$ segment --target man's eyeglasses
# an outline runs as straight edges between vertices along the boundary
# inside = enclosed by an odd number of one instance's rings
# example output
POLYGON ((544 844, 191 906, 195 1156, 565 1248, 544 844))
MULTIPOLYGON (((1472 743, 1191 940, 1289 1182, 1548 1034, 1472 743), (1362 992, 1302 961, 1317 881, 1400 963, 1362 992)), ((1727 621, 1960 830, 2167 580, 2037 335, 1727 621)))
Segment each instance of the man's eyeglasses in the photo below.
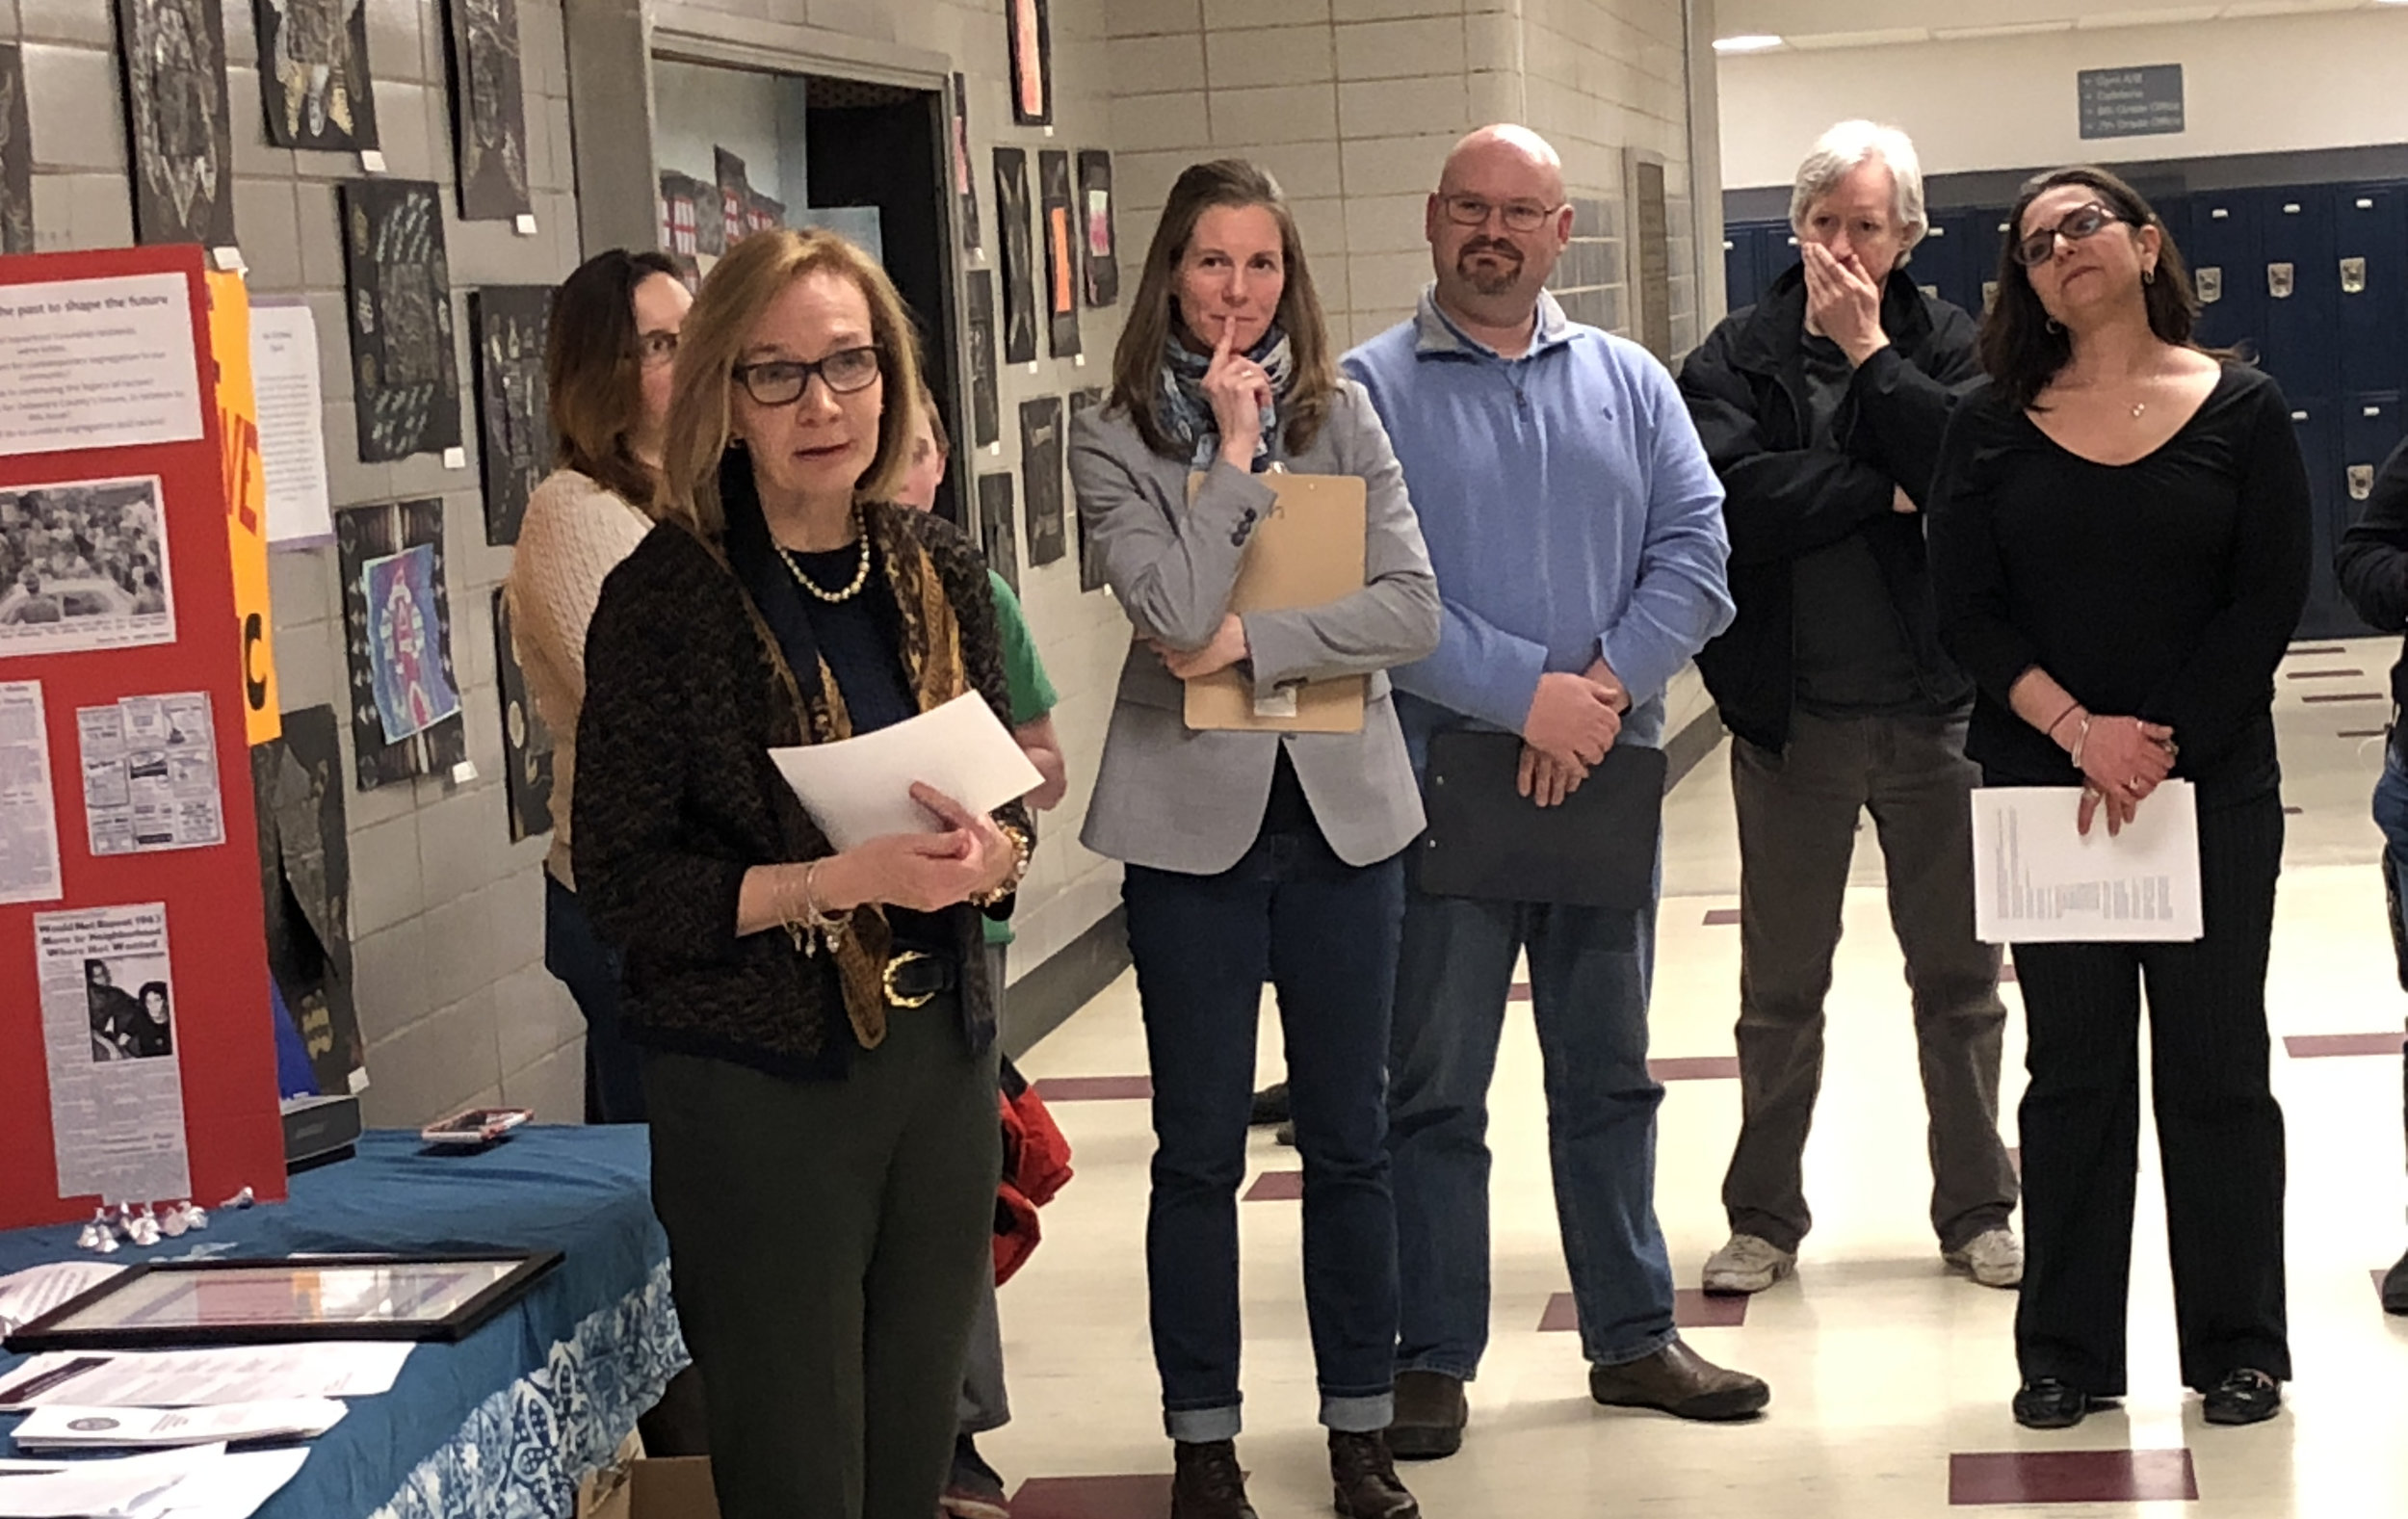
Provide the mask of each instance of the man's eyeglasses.
POLYGON ((1442 197, 1442 204, 1450 222, 1462 226, 1479 226, 1485 224, 1492 214, 1501 214, 1505 227, 1512 231, 1526 233, 1538 230, 1561 206, 1549 206, 1534 200, 1520 199, 1499 203, 1473 195, 1454 195, 1442 197))
POLYGON ((2046 263, 2055 256, 2056 242, 2060 236, 2070 243, 2078 243, 2091 238, 2109 225, 2123 223, 2126 220, 2102 203, 2093 201, 2077 208, 2053 226, 2035 231, 2022 239, 2015 247, 2015 257, 2023 267, 2032 268, 2046 263))
POLYGON ((679 335, 676 331, 658 330, 640 333, 637 345, 637 354, 642 366, 646 368, 659 368, 673 362, 679 344, 679 335))
POLYGON ((835 352, 815 362, 772 360, 735 367, 733 375, 756 404, 767 406, 788 406, 801 398, 816 374, 833 394, 851 394, 865 389, 879 378, 881 369, 877 348, 863 346, 835 352))

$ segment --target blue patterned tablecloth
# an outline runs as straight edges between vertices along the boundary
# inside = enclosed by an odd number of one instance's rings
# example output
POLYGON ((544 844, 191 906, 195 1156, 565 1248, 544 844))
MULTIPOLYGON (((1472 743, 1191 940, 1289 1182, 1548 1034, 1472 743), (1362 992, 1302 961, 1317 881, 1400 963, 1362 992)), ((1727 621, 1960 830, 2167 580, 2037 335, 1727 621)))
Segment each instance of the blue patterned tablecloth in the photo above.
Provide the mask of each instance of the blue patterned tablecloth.
MULTIPOLYGON (((640 1126, 527 1128, 482 1154, 432 1153, 409 1133, 369 1133, 354 1159, 293 1177, 288 1204, 213 1213, 210 1228, 146 1249, 123 1248, 109 1260, 277 1256, 295 1252, 559 1249, 565 1259, 513 1306, 458 1344, 417 1346, 390 1395, 351 1401, 349 1416, 318 1441, 297 1479, 259 1511, 260 1519, 554 1519, 573 1514, 576 1483, 609 1457, 688 1358, 669 1299, 667 1241, 649 1206, 647 1132, 640 1126)), ((78 1255, 73 1226, 0 1232, 0 1273, 78 1255)), ((0 1377, 23 1358, 0 1352, 0 1377)), ((20 1420, 0 1414, 0 1433, 20 1420)))

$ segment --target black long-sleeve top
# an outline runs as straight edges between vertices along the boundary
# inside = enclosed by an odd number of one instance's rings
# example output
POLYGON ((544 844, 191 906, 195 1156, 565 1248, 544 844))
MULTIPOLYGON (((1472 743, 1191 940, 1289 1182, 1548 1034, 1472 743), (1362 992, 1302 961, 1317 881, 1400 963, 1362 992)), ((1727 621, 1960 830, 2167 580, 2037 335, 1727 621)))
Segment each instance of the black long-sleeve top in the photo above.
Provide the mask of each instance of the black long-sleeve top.
MULTIPOLYGON (((2408 441, 2403 441, 2386 459, 2377 474, 2363 515, 2343 533, 2334 560, 2343 595, 2364 620, 2381 630, 2408 630, 2408 441)), ((2392 667, 2391 683, 2395 704, 2408 702, 2408 645, 2404 645, 2401 658, 2392 667)))
POLYGON ((2311 552, 2310 491, 2286 400, 2270 377, 2230 364, 2203 406, 2163 446, 2128 466, 2102 465, 2067 451, 1986 385, 1957 406, 1943 448, 1930 511, 1929 540, 1943 641, 1979 687, 1967 748, 1995 784, 2076 784, 2080 778, 2061 747, 2012 711, 2008 691, 2028 668, 2043 668, 2095 715, 2133 716, 2172 727, 2181 751, 2174 774, 2198 784, 2203 806, 2261 794, 2279 782, 2271 711, 2273 675, 2306 602, 2311 552))

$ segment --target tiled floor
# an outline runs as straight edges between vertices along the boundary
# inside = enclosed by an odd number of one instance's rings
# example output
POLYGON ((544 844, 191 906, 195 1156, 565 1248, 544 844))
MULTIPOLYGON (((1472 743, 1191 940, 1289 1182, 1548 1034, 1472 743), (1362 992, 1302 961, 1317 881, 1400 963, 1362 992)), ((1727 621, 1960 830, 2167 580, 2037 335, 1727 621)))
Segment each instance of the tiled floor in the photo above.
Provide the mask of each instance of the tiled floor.
MULTIPOLYGON (((2290 1126, 2290 1310, 2297 1375, 2282 1417, 2253 1429, 2208 1428, 2177 1379, 2156 1157, 2147 1151, 2133 1265, 2132 1397, 2069 1432, 2029 1433, 2011 1423, 2013 1297, 1946 1272, 1928 1232, 1923 1116, 1904 989, 1870 828, 1862 832, 1832 995, 1825 1092, 1805 1165, 1817 1219, 1795 1278, 1744 1304, 1744 1323, 1683 1330, 1701 1353, 1767 1375, 1775 1391, 1768 1416, 1749 1426, 1707 1427, 1589 1403, 1571 1326, 1553 1207, 1538 1061, 1525 1005, 1511 1007, 1492 1104, 1495 1165, 1493 1330, 1462 1454, 1404 1471, 1432 1519, 1748 1516, 1867 1519, 1948 1513, 2193 1516, 2199 1519, 2341 1519, 2408 1512, 2408 1320, 2385 1319, 2368 1280, 2406 1245, 2398 1029, 2408 1006, 2395 978, 2366 801, 2382 755, 2366 709, 2308 698, 2380 692, 2395 648, 2372 640, 2294 656, 2278 687, 2290 832, 2270 984, 2275 1082, 2290 1126)), ((1018 1519, 1159 1519, 1169 1463, 1148 1347, 1142 1258, 1148 1105, 1129 1100, 1058 1104, 1079 1175, 1044 1214, 1045 1244, 1002 1296, 1015 1422, 981 1446, 1021 1489, 1018 1519)), ((1725 756, 1715 753, 1669 798, 1653 1048, 1664 1061, 1729 1060, 1737 980, 1737 869, 1725 756)), ((1301 1209, 1282 1198, 1242 1208, 1248 1487, 1263 1519, 1297 1519, 1329 1511, 1298 1270, 1301 1209)), ((1737 1082, 1699 1078, 1670 1085, 1661 1123, 1657 1199, 1683 1287, 1726 1233, 1716 1195, 1738 1118, 1737 1082)), ((1125 977, 1022 1062, 1053 1094, 1143 1096, 1144 1087, 1057 1087, 1062 1078, 1132 1078, 1144 1070, 1133 982, 1125 977)), ((1283 1192, 1298 1162, 1258 1130, 1245 1186, 1283 1192)), ((2014 1143, 2021 1019, 2010 1025, 2002 1129, 2014 1143)), ((1259 1061, 1267 1080, 1279 1071, 1276 1021, 1266 1020, 1259 1061)), ((1714 1301, 1685 1293, 1684 1321, 1714 1301)))

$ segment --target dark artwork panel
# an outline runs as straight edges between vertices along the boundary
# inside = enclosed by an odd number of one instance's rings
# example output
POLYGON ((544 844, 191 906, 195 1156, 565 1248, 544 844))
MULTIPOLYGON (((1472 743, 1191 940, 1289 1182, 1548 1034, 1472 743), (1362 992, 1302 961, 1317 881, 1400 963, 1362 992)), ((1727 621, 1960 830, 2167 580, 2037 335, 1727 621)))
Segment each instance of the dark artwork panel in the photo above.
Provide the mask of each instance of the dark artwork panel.
POLYGON ((1047 150, 1039 152, 1040 213, 1044 228, 1046 274, 1043 298, 1049 319, 1049 353, 1056 357, 1075 356, 1082 352, 1079 317, 1078 223, 1071 197, 1068 153, 1047 150))
POLYGON ((1119 291, 1116 233, 1112 196, 1112 168, 1110 152, 1087 149, 1078 154, 1079 204, 1076 211, 1085 240, 1083 263, 1087 305, 1100 307, 1115 304, 1119 291))
POLYGON ((350 876, 338 718, 331 706, 323 705, 282 714, 282 736, 250 749, 269 964, 277 994, 307 1055, 319 1092, 350 1092, 353 1073, 364 1069, 365 1056, 353 987, 353 958, 348 928, 350 876))
POLYGON ((751 196, 746 167, 742 157, 722 147, 714 147, 715 168, 722 220, 722 251, 731 250, 749 231, 749 206, 751 196))
POLYGON ((753 190, 748 196, 746 226, 748 234, 786 226, 786 207, 784 203, 753 190))
POLYGON ((1060 397, 1047 397, 1020 403, 1023 493, 1026 503, 1029 563, 1040 567, 1060 560, 1066 551, 1063 501, 1065 452, 1062 403, 1060 397))
POLYGON ((367 49, 366 0, 254 0, 261 85, 269 142, 279 147, 354 152, 379 146, 367 49))
POLYGON ((1037 310, 1036 273, 1031 237, 1031 205, 1026 154, 1023 149, 999 147, 993 151, 997 183, 997 212, 1003 257, 1002 276, 1006 363, 1031 363, 1036 358, 1037 310))
POLYGON ((966 80, 962 73, 952 74, 953 114, 951 127, 951 156, 962 249, 976 252, 982 246, 979 208, 969 139, 966 80))
POLYGON ((33 252, 35 247, 31 196, 33 156, 30 138, 29 108, 20 48, 13 45, 0 45, 0 253, 33 252))
POLYGON ((1000 439, 999 390, 996 351, 994 277, 992 271, 980 270, 968 273, 965 301, 968 333, 974 447, 984 448, 1000 439))
POLYGON ((522 57, 515 0, 448 0, 446 11, 452 64, 452 87, 460 213, 463 220, 509 220, 533 210, 527 153, 522 57))
MULTIPOLYGON (((1100 557, 1092 549, 1089 525, 1084 513, 1076 513, 1081 591, 1090 591, 1103 589, 1106 583, 1100 557)), ((1073 420, 1102 406, 1106 393, 1099 387, 1086 387, 1072 392, 1069 398, 1069 415, 1073 420)))
POLYGON ((460 442, 459 394, 439 188, 432 182, 376 179, 342 184, 355 413, 361 461, 379 462, 449 448, 460 442))
POLYGON ((498 679, 503 709, 503 727, 506 769, 505 786, 510 839, 515 843, 554 827, 551 803, 554 776, 555 740, 535 708, 522 668, 516 658, 506 589, 493 591, 493 620, 495 631, 498 679))
MULTIPOLYGON (((706 197, 705 187, 692 177, 667 170, 659 175, 662 249, 672 258, 690 291, 699 287, 700 220, 706 197)), ((715 197, 709 204, 716 207, 715 197)))
POLYGON ((236 242, 232 209, 233 173, 222 16, 219 0, 117 0, 137 241, 142 244, 199 243, 214 249, 236 242))
POLYGON ((546 286, 500 286, 471 291, 469 306, 478 405, 480 457, 487 544, 514 544, 531 491, 549 470, 556 443, 549 423, 545 365, 553 288, 546 286))
POLYGON ((1014 519, 1014 493, 1012 478, 1008 472, 978 476, 977 486, 980 537, 987 563, 1017 593, 1020 586, 1014 519))
POLYGON ((345 621, 348 672, 353 707, 353 780, 357 789, 368 792, 422 774, 445 775, 466 755, 463 720, 456 714, 401 742, 387 743, 376 697, 376 663, 369 648, 375 623, 367 599, 364 573, 368 562, 424 544, 433 551, 434 648, 414 651, 419 658, 435 657, 451 690, 458 690, 450 648, 450 619, 441 528, 442 503, 430 499, 399 504, 377 504, 339 511, 334 514, 345 621))
POLYGON ((1051 64, 1050 17, 1047 0, 1007 0, 1014 121, 1022 125, 1050 125, 1054 119, 1054 92, 1051 64))

